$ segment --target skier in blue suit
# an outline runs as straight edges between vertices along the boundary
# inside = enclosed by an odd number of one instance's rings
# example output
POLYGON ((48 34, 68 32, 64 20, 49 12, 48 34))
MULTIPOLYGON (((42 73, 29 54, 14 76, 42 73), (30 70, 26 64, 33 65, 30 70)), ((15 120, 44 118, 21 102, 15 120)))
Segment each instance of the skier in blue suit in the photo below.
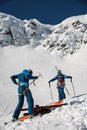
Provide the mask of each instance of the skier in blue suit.
MULTIPOLYGON (((52 82, 56 80, 57 80, 57 87, 58 91, 59 95, 58 93, 59 97, 57 98, 59 98, 59 102, 64 101, 62 100, 66 98, 64 90, 65 84, 65 78, 70 78, 72 81, 72 77, 70 76, 68 76, 62 73, 61 70, 58 70, 58 74, 47 83, 51 84, 49 83, 52 82)), ((49 86, 50 86, 50 85, 49 84, 49 86)))
POLYGON ((14 122, 15 121, 18 119, 20 112, 21 109, 24 103, 24 97, 25 95, 27 100, 28 106, 28 115, 31 115, 29 116, 33 115, 34 111, 34 102, 31 91, 30 92, 29 85, 29 80, 32 79, 37 79, 40 77, 38 76, 32 76, 32 70, 31 69, 27 70, 28 69, 24 70, 22 70, 24 71, 16 75, 11 76, 11 80, 14 81, 12 82, 18 86, 18 98, 19 98, 17 106, 14 112, 12 121, 14 122))

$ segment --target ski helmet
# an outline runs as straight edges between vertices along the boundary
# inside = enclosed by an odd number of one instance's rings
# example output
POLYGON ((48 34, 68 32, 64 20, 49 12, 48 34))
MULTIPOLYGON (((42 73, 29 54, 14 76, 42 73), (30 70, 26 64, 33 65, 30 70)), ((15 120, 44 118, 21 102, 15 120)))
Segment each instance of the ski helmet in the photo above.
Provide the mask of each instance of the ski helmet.
POLYGON ((58 70, 58 75, 61 75, 62 74, 61 70, 58 70))
POLYGON ((23 73, 26 75, 30 75, 29 70, 25 69, 24 68, 23 73))

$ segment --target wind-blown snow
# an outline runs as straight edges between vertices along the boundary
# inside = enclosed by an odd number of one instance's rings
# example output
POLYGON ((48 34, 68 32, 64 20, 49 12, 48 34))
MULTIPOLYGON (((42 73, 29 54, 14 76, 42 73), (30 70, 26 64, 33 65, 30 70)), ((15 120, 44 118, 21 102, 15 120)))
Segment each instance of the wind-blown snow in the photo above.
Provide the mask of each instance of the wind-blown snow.
MULTIPOLYGON (((20 130, 54 130, 52 129, 59 130, 65 130, 63 129, 72 130, 86 130, 87 128, 87 86, 87 82, 86 84, 87 78, 87 54, 86 56, 87 49, 87 45, 82 43, 83 44, 79 44, 84 36, 86 41, 86 29, 84 33, 73 29, 70 24, 71 24, 70 19, 70 18, 57 25, 53 26, 53 25, 45 25, 40 23, 36 20, 33 20, 38 26, 38 28, 36 32, 36 36, 29 36, 27 41, 23 38, 23 42, 25 46, 23 46, 23 44, 18 45, 18 43, 22 43, 22 39, 20 38, 18 34, 17 40, 15 36, 15 42, 17 46, 12 45, 6 46, 6 41, 5 41, 4 37, 1 36, 1 31, 0 33, 0 37, 2 40, 5 47, 0 46, 0 130, 15 130, 13 129, 20 130), (68 95, 66 90, 65 88, 66 98, 65 102, 68 102, 68 105, 57 108, 50 113, 42 116, 39 115, 31 119, 28 119, 23 122, 17 122, 13 123, 9 122, 11 119, 15 108, 17 103, 17 86, 14 85, 10 79, 10 76, 14 74, 20 73, 23 69, 27 68, 31 68, 33 70, 34 74, 34 75, 38 75, 40 72, 42 75, 36 82, 36 86, 32 85, 30 87, 31 90, 34 98, 35 105, 45 105, 50 103, 51 102, 50 88, 49 90, 48 82, 52 77, 56 75, 56 71, 55 66, 56 66, 63 71, 62 72, 73 77, 73 82, 76 93, 76 97, 74 98, 73 99, 74 95, 72 85, 69 79, 66 80, 66 86, 70 93, 70 95, 68 95), (71 31, 76 35, 76 39, 80 39, 79 40, 78 44, 73 42, 72 46, 74 45, 73 53, 75 48, 80 48, 77 50, 71 55, 68 51, 66 56, 65 54, 62 58, 57 54, 61 55, 60 51, 63 52, 62 48, 61 48, 56 55, 55 48, 51 51, 49 51, 52 47, 46 48, 48 51, 43 48, 45 40, 49 38, 49 41, 54 40, 51 42, 55 43, 55 41, 60 39, 64 41, 64 45, 65 43, 65 38, 67 38, 70 34, 70 39, 68 40, 74 41, 75 37, 73 37, 72 33, 68 33, 69 29, 71 31), (59 31, 55 35, 52 29, 59 31), (4 122, 8 122, 10 123, 8 125, 4 125, 4 122), (65 25, 69 25, 68 30, 67 29, 65 25), (68 35, 64 35, 66 34, 66 30, 67 30, 67 34, 68 35), (28 44, 28 42, 29 40, 30 44, 28 44), (30 46, 33 45, 33 48, 30 46), (39 40, 39 45, 38 43, 39 40)), ((17 28, 20 24, 20 30, 14 27, 14 34, 19 33, 15 31, 17 31, 21 32, 21 28, 22 29, 27 33, 22 33, 23 35, 27 37, 28 36, 32 33, 31 26, 31 20, 29 21, 25 20, 22 22, 23 21, 17 19, 17 21, 15 21, 17 28)), ((78 25, 78 24, 74 23, 75 27, 86 24, 85 20, 87 16, 85 14, 84 16, 74 17, 71 18, 71 22, 72 21, 79 19, 82 23, 78 25)), ((56 85, 56 81, 52 83, 51 82, 51 87, 53 96, 53 100, 56 101, 58 100, 57 93, 56 85)), ((1 14, 5 19, 6 23, 9 27, 13 27, 13 23, 11 21, 7 23, 9 17, 11 17, 12 21, 17 18, 15 18, 7 15, 1 14)), ((24 107, 28 107, 25 99, 25 102, 24 107)), ((5 39, 9 39, 7 35, 6 34, 5 39)), ((69 50, 71 45, 69 43, 69 47, 67 51, 69 50)), ((23 114, 21 113, 20 117, 23 114)), ((3 21, 2 24, 4 23, 3 21)))

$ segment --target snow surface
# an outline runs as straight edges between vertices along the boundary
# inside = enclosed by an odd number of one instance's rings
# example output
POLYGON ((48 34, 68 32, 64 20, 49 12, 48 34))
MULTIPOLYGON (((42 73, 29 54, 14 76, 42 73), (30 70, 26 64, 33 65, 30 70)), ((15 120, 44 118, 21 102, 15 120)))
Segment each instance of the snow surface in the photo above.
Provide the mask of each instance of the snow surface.
MULTIPOLYGON (((48 54, 50 53, 45 52, 43 48, 42 47, 38 47, 34 49, 31 49, 30 46, 17 47, 11 46, 0 48, 0 58, 1 62, 0 67, 0 81, 1 79, 0 86, 0 130, 15 130, 13 129, 20 130, 28 130, 28 129, 32 130, 32 129, 36 130, 40 129, 41 130, 54 130, 52 129, 59 130, 64 130, 65 128, 68 130, 78 130, 87 129, 87 96, 86 89, 87 91, 86 85, 87 77, 86 68, 87 64, 86 55, 87 47, 85 44, 76 54, 72 56, 67 56, 67 57, 63 59, 57 58, 53 55, 48 54), (67 93, 65 89, 65 92, 67 96, 66 102, 70 103, 68 104, 70 105, 59 107, 61 108, 57 108, 50 113, 42 116, 38 116, 31 119, 26 120, 22 123, 18 122, 12 123, 7 124, 9 125, 4 125, 4 122, 10 121, 16 105, 17 103, 17 88, 10 80, 10 76, 13 74, 19 73, 21 71, 26 68, 30 68, 33 69, 35 75, 36 74, 40 73, 44 76, 39 78, 36 82, 36 86, 31 85, 30 88, 32 92, 34 98, 35 104, 44 105, 48 104, 51 102, 51 98, 50 91, 48 85, 48 80, 52 78, 55 74, 56 76, 56 71, 55 67, 56 65, 65 73, 71 75, 72 75, 75 89, 77 97, 76 98, 72 98, 74 95, 72 87, 70 80, 66 80, 66 86, 70 93, 70 97, 67 93)), ((53 97, 54 101, 57 101, 57 97, 56 82, 51 84, 52 88, 53 97)), ((25 100, 24 108, 25 107, 27 107, 27 104, 25 100)))
MULTIPOLYGON (((63 129, 70 130, 87 130, 87 76, 87 45, 85 44, 81 44, 74 54, 66 53, 68 54, 63 57, 61 59, 61 57, 57 55, 55 51, 51 51, 51 54, 50 52, 45 50, 43 46, 42 47, 43 39, 38 35, 42 33, 45 38, 45 41, 50 36, 51 39, 54 38, 53 40, 57 39, 57 35, 51 34, 53 35, 49 35, 50 33, 47 28, 58 30, 58 25, 54 27, 55 26, 41 24, 39 22, 38 26, 40 24, 40 30, 36 32, 38 32, 37 37, 29 37, 31 38, 27 40, 30 40, 31 44, 29 44, 28 45, 26 40, 24 39, 25 35, 24 34, 28 35, 29 36, 28 32, 24 31, 21 35, 23 34, 24 37, 19 38, 19 34, 16 38, 15 36, 16 44, 17 44, 22 42, 22 38, 25 46, 15 46, 11 44, 11 45, 3 47, 1 45, 0 50, 0 130, 54 130, 65 130, 63 129), (17 104, 17 86, 14 85, 10 79, 10 76, 14 74, 20 73, 23 69, 30 68, 34 71, 34 75, 38 75, 40 72, 42 75, 36 82, 36 87, 32 84, 30 87, 31 90, 34 98, 35 105, 44 105, 48 104, 52 102, 51 97, 50 90, 48 85, 48 81, 53 77, 56 75, 56 71, 55 66, 57 66, 59 70, 60 68, 64 74, 71 75, 73 78, 73 83, 76 93, 76 97, 74 97, 74 95, 72 85, 69 79, 66 80, 66 86, 70 93, 70 95, 68 95, 66 90, 65 88, 66 97, 67 97, 65 101, 63 102, 68 102, 68 105, 57 108, 48 114, 46 114, 42 116, 39 115, 31 119, 28 119, 23 122, 18 122, 18 121, 14 123, 10 122, 11 121, 12 115, 17 104), (41 43, 39 45, 34 43, 38 42, 38 38, 39 39, 41 43), (4 122, 9 122, 7 125, 4 125, 4 122), (34 46, 34 48, 30 47, 32 43, 34 46)), ((16 30, 22 33, 22 29, 25 30, 30 31, 31 34, 33 30, 27 30, 30 28, 25 28, 23 24, 24 23, 17 19, 15 19, 19 21, 20 22, 15 21, 16 25, 16 29, 14 28, 14 35, 15 34, 19 32, 15 32, 15 31, 19 26, 20 24, 20 29, 16 30)), ((56 85, 56 81, 52 83, 51 82, 51 87, 53 96, 53 100, 56 101, 58 100, 56 85)), ((85 15, 86 16, 73 17, 71 19, 71 24, 74 19, 78 20, 77 19, 79 18, 82 22, 86 24, 86 20, 87 16, 85 15)), ((8 18, 13 18, 11 19, 13 22, 15 18, 11 16, 6 15, 4 16, 6 25, 13 26, 13 23, 10 21, 10 23, 6 23, 6 19, 8 22, 8 18)), ((64 35, 66 27, 60 30, 61 35, 61 39, 66 37, 65 36, 67 35, 64 35)), ((70 19, 66 19, 62 24, 63 28, 65 25, 69 25, 70 19)), ((5 44, 6 43, 5 39, 0 35, 2 40, 5 44)), ((80 29, 79 31, 75 32, 78 37, 78 33, 81 34, 80 29)), ((24 108, 28 107, 27 106, 26 99, 25 101, 24 108)), ((85 29, 85 33, 82 33, 83 36, 87 34, 85 29)), ((25 21, 25 25, 28 24, 26 19, 25 21)), ((8 39, 8 36, 5 35, 5 38, 8 39)), ((77 43, 73 45, 76 47, 78 42, 77 43)), ((72 37, 73 42, 75 37, 72 37)), ((70 31, 74 30, 73 29, 72 27, 70 31)), ((78 40, 79 38, 82 35, 79 35, 78 40)), ((37 20, 33 20, 36 21, 38 24, 37 20)), ((3 24, 3 28, 4 30, 4 26, 3 24)), ((70 27, 67 29, 70 29, 71 25, 70 27)), ((20 116, 23 114, 22 112, 20 116)), ((0 15, 3 16, 3 14, 0 15)), ((86 41, 86 36, 85 39, 86 41)))

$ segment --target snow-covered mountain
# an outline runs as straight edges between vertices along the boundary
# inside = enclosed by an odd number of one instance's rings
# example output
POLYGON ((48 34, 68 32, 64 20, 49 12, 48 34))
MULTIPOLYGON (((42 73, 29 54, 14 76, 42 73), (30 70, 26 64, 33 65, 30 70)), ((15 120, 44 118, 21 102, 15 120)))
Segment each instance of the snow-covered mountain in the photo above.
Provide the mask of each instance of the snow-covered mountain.
MULTIPOLYGON (((87 44, 87 35, 86 37, 87 29, 87 15, 72 17, 65 20, 61 23, 57 25, 49 25, 43 24, 36 20, 37 19, 23 20, 23 21, 12 16, 4 13, 0 13, 0 71, 0 130, 44 130, 65 130, 63 129, 72 130, 87 130, 87 86, 87 47, 86 42, 87 44), (55 66, 62 70, 62 72, 68 75, 72 76, 74 86, 76 93, 76 98, 73 98, 74 94, 72 85, 70 80, 66 80, 66 86, 70 93, 69 96, 65 88, 66 97, 66 101, 69 105, 57 108, 50 113, 43 116, 38 116, 29 120, 29 119, 21 123, 18 122, 12 123, 7 124, 5 127, 4 122, 11 120, 13 113, 17 103, 17 87, 10 81, 10 76, 14 74, 19 73, 26 68, 31 68, 36 76, 39 72, 43 75, 36 82, 36 86, 31 85, 30 88, 32 92, 34 99, 34 104, 45 105, 51 102, 51 98, 50 91, 48 84, 49 79, 56 75, 56 71, 55 66)), ((52 92, 54 101, 58 100, 56 86, 56 82, 53 82, 51 85, 52 92)), ((28 107, 27 106, 26 100, 24 106, 24 107, 28 107)))
POLYGON ((64 56, 68 54, 72 54, 78 50, 81 46, 82 44, 86 44, 87 42, 87 23, 86 18, 87 20, 87 15, 77 16, 71 17, 65 20, 61 23, 56 25, 48 25, 40 23, 39 21, 35 19, 25 20, 23 21, 16 18, 10 15, 4 14, 5 13, 0 13, 0 44, 1 46, 14 45, 18 46, 23 45, 29 44, 33 47, 37 47, 37 46, 41 45, 47 50, 50 52, 54 53, 54 52, 58 54, 60 56, 64 56))

